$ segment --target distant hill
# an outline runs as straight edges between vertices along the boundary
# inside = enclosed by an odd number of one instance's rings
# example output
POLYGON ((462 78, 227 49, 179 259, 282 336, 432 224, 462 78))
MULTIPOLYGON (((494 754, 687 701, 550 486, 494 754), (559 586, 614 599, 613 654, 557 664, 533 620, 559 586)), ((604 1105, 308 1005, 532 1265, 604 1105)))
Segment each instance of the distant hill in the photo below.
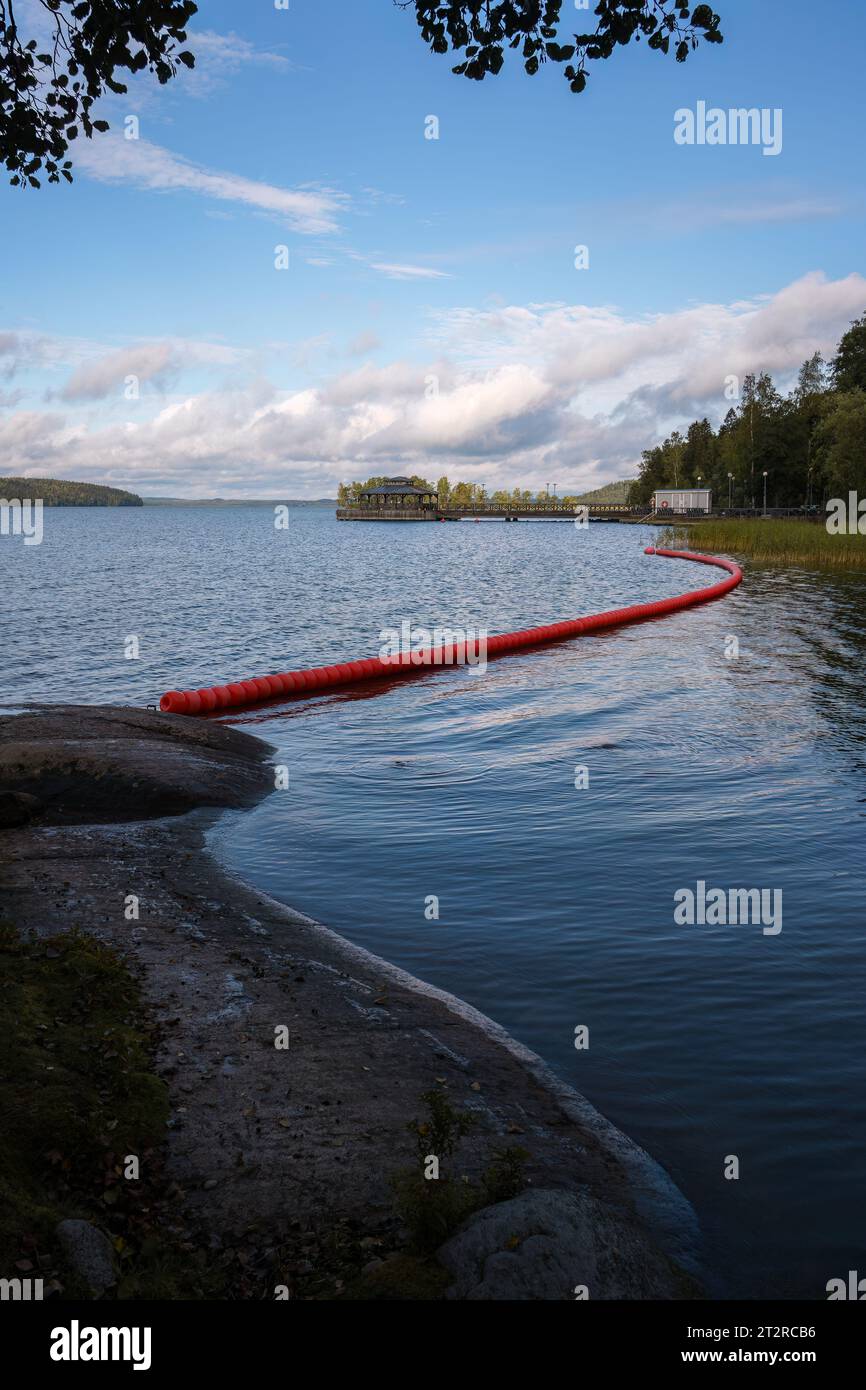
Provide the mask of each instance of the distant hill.
POLYGON ((145 506, 203 507, 222 507, 242 505, 272 507, 278 505, 290 505, 295 507, 312 506, 324 506, 335 507, 338 500, 330 498, 310 499, 294 499, 285 497, 272 499, 252 498, 182 498, 155 496, 147 496, 142 499, 145 506))
POLYGON ((634 480, 627 479, 613 482, 581 495, 577 500, 582 503, 587 502, 604 503, 612 505, 628 503, 628 492, 634 480))
POLYGON ((13 477, 0 477, 0 498, 41 500, 45 506, 142 506, 142 499, 133 493, 116 488, 90 483, 48 479, 13 477))

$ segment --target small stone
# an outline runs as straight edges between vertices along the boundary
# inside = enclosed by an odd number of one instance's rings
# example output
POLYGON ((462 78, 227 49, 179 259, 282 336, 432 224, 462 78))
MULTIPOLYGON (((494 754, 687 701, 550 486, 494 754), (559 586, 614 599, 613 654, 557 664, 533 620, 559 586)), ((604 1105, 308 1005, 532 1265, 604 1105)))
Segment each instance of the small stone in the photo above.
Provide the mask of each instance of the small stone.
POLYGON ((56 1229, 56 1235, 70 1264, 86 1283, 94 1295, 99 1296, 116 1283, 113 1246, 105 1234, 89 1222, 76 1219, 68 1219, 59 1223, 56 1229))

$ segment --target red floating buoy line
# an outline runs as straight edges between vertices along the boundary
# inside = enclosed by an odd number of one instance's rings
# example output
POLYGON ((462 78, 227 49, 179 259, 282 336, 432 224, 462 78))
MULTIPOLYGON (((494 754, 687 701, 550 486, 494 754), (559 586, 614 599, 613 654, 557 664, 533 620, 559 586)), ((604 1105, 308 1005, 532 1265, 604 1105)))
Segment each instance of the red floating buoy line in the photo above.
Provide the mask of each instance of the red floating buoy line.
MULTIPOLYGON (((459 664, 465 660, 465 647, 457 644, 417 652, 405 652, 386 660, 378 657, 255 678, 197 690, 167 692, 161 697, 160 708, 163 712, 192 715, 249 705, 282 696, 302 695, 360 681, 412 675, 429 668, 459 664)), ((490 656, 558 640, 563 640, 664 615, 720 598, 741 583, 742 571, 732 560, 685 551, 647 547, 645 553, 692 561, 725 569, 729 577, 711 586, 653 602, 634 605, 589 616, 487 637, 486 652, 490 656)))

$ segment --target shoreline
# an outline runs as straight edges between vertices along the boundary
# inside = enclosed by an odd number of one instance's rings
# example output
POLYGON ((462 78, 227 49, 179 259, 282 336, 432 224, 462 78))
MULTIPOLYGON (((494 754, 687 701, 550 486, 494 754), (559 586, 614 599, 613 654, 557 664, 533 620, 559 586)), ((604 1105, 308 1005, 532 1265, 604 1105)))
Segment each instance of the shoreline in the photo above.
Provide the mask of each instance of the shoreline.
MULTIPOLYGON (((581 1202, 582 1235, 568 1257, 569 1285, 552 1294, 533 1242, 507 1247, 507 1292, 488 1277, 486 1256, 467 1271, 465 1250, 451 1258, 452 1297, 570 1298, 572 1285, 585 1283, 594 1298, 700 1298, 699 1236, 693 1210, 662 1168, 524 1046, 472 1007, 340 937, 337 932, 261 893, 220 864, 210 842, 223 811, 252 806, 271 791, 270 744, 224 725, 121 707, 32 706, 6 719, 0 737, 0 790, 24 801, 24 822, 0 831, 0 869, 5 913, 20 933, 53 934, 76 926, 116 949, 143 971, 144 991, 163 1032, 157 1066, 169 1089, 166 1175, 181 1190, 184 1213, 214 1249, 239 1240, 325 1239, 336 1224, 365 1230, 371 1247, 398 1252, 405 1235, 394 1209, 393 1175, 412 1161, 411 1128, 430 1089, 442 1088, 456 1112, 473 1116, 474 1128, 461 1146, 461 1167, 475 1177, 497 1143, 517 1143, 527 1151, 525 1209, 542 1196, 568 1226, 576 1196, 581 1202), (289 1048, 279 1052, 273 1042, 275 1027, 288 1028, 289 1048), (126 920, 124 905, 135 895, 138 919, 126 920)), ((513 1222, 510 1203, 484 1208, 513 1222)))

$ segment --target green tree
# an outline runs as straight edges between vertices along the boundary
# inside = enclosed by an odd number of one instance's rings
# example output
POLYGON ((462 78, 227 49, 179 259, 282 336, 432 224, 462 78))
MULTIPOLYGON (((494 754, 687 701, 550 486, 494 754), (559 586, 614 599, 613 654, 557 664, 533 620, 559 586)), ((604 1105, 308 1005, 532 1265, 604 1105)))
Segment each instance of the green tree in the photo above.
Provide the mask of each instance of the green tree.
POLYGON ((107 90, 120 95, 128 90, 117 74, 149 70, 164 84, 176 74, 178 64, 194 67, 194 55, 178 46, 186 41, 186 25, 198 8, 191 0, 36 0, 53 22, 53 36, 43 47, 29 32, 20 32, 12 0, 0 0, 0 159, 11 173, 11 184, 40 187, 39 172, 44 169, 49 183, 72 180, 70 160, 64 159, 70 144, 82 132, 86 138, 109 128, 107 121, 93 118, 92 106, 107 90))
POLYGON ((704 418, 691 424, 688 429, 682 453, 683 486, 697 485, 700 477, 702 486, 707 487, 712 485, 714 475, 717 452, 716 435, 708 419, 704 418))
POLYGON ((649 506, 654 490, 669 484, 667 461, 664 445, 659 445, 643 451, 639 468, 639 476, 630 486, 628 499, 631 506, 649 506))
POLYGON ((854 320, 851 326, 841 339, 831 365, 833 383, 837 390, 846 392, 856 389, 866 390, 866 312, 858 319, 854 320))
POLYGON ((468 506, 472 503, 471 486, 469 483, 459 481, 451 489, 450 501, 453 506, 468 506))
POLYGON ((829 409, 832 397, 828 391, 827 368, 821 352, 816 352, 802 364, 790 403, 790 450, 784 481, 784 505, 811 505, 813 498, 813 490, 816 477, 816 460, 815 441, 817 428, 829 409))
POLYGON ((672 48, 677 61, 683 63, 702 38, 709 43, 721 43, 720 18, 708 4, 691 5, 691 0, 599 0, 594 9, 598 24, 592 32, 574 32, 562 15, 564 0, 450 0, 394 0, 400 9, 414 8, 422 36, 435 54, 452 54, 460 59, 452 71, 472 80, 482 81, 488 73, 495 75, 503 68, 506 48, 519 51, 526 72, 532 76, 548 61, 560 65, 572 92, 582 92, 587 85, 589 63, 611 57, 618 48, 646 38, 649 48, 668 55, 672 48))
POLYGON ((726 509, 730 501, 742 502, 742 479, 741 474, 743 466, 739 445, 740 421, 737 411, 732 407, 727 413, 724 421, 718 432, 717 461, 713 486, 714 490, 714 504, 726 509))
POLYGON ((816 430, 816 452, 823 481, 825 496, 846 497, 850 489, 866 497, 866 390, 856 389, 835 395, 831 409, 816 430))
POLYGON ((744 378, 738 437, 744 492, 744 505, 754 507, 759 494, 758 481, 765 468, 776 477, 780 466, 784 467, 784 450, 780 446, 780 431, 779 426, 782 400, 768 373, 762 371, 759 375, 749 374, 744 378))
POLYGON ((816 351, 812 356, 803 363, 799 371, 797 385, 795 389, 795 396, 798 401, 809 399, 823 393, 827 387, 827 370, 825 361, 820 351, 816 351))

